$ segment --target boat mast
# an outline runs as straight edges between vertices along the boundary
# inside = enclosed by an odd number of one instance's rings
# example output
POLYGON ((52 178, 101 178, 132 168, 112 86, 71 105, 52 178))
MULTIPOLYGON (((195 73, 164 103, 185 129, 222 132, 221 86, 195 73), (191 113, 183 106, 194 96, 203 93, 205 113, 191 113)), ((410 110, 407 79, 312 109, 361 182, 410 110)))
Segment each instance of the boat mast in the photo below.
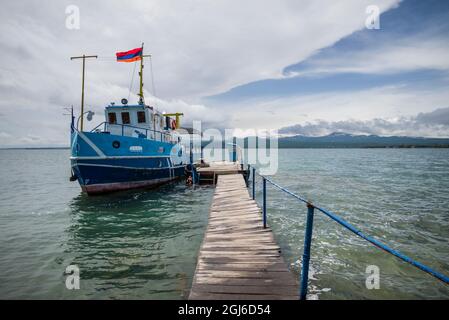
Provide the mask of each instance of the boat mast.
POLYGON ((83 127, 84 109, 84 86, 85 80, 84 82, 85 76, 85 62, 86 58, 98 58, 98 56, 96 55, 81 55, 83 56, 79 56, 71 57, 71 60, 77 59, 81 59, 83 60, 82 67, 82 84, 81 103, 81 122, 80 131, 83 131, 83 127))
POLYGON ((151 55, 144 55, 143 52, 144 43, 142 43, 142 52, 140 62, 140 70, 139 74, 140 80, 140 87, 138 95, 140 97, 139 100, 139 104, 143 105, 144 103, 143 84, 143 71, 144 65, 143 63, 144 57, 151 57, 151 55))

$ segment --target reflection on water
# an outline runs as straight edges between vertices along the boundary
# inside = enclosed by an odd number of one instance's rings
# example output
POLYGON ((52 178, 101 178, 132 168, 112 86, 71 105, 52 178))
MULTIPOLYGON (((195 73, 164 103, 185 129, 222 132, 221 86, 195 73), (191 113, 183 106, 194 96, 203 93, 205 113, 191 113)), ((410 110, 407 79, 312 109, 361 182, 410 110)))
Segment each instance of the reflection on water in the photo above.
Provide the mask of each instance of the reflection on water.
POLYGON ((207 218, 207 211, 210 200, 211 187, 193 191, 180 183, 163 186, 155 191, 132 191, 92 197, 81 194, 74 198, 69 205, 72 213, 71 222, 67 230, 69 235, 65 252, 73 257, 70 263, 79 265, 81 272, 81 279, 92 291, 86 294, 103 297, 98 291, 108 290, 107 296, 115 298, 182 298, 185 292, 189 288, 196 262, 196 257, 207 218), (122 289, 135 289, 135 291, 122 289))
POLYGON ((68 150, 0 150, 0 166, 2 181, 0 187, 0 298, 8 299, 17 298, 39 299, 46 298, 58 299, 62 298, 81 299, 89 298, 112 299, 167 299, 178 299, 183 297, 191 282, 206 222, 213 189, 208 187, 188 188, 182 182, 169 184, 155 189, 129 191, 100 196, 90 197, 82 193, 77 183, 69 182, 70 166, 68 150), (80 290, 67 290, 65 284, 66 277, 65 273, 66 267, 73 264, 79 265, 80 273, 80 290))

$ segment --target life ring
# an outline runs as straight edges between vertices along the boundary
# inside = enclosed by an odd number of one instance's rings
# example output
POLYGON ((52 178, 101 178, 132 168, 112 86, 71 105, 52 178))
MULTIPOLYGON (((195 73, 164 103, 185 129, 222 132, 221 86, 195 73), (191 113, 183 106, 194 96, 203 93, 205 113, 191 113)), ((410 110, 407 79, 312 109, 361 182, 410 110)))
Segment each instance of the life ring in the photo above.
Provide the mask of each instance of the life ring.
POLYGON ((174 131, 176 128, 176 120, 172 120, 171 125, 171 127, 174 131))

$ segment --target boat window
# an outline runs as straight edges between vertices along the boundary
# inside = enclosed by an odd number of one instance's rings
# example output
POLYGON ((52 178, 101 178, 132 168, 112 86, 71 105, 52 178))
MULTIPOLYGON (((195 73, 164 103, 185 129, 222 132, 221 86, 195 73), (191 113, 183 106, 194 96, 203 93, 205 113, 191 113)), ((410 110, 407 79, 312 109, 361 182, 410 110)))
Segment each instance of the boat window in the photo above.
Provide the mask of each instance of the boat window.
POLYGON ((138 111, 137 113, 138 123, 144 123, 146 122, 146 118, 145 113, 144 111, 138 111))
POLYGON ((108 120, 109 124, 116 124, 117 122, 116 114, 115 112, 112 112, 108 113, 108 120))
POLYGON ((122 120, 122 124, 130 124, 130 117, 129 112, 122 112, 121 114, 122 120))

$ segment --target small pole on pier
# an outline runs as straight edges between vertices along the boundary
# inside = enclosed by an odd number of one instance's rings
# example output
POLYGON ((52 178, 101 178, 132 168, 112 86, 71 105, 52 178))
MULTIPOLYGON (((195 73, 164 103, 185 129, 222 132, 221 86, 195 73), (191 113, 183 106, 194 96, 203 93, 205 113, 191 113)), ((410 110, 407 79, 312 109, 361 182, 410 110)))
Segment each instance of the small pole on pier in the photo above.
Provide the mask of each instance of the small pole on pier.
POLYGON ((195 175, 194 164, 193 145, 193 135, 190 135, 190 144, 189 146, 190 152, 189 156, 191 172, 192 176, 192 183, 194 186, 196 177, 195 175))
MULTIPOLYGON (((203 163, 204 161, 204 148, 202 143, 202 139, 200 140, 201 148, 200 163, 203 163)), ((200 137, 201 139, 201 136, 200 137)))
POLYGON ((307 206, 308 211, 307 212, 306 230, 305 235, 304 246, 302 266, 301 278, 300 295, 300 300, 306 300, 308 283, 309 264, 311 251, 312 234, 313 228, 314 210, 314 206, 310 203, 308 203, 307 206))
POLYGON ((253 166, 252 171, 252 199, 255 200, 255 184, 256 174, 256 170, 253 166))
POLYGON ((234 164, 237 160, 237 149, 236 138, 234 135, 233 139, 232 150, 232 162, 234 162, 234 164))
POLYGON ((267 178, 263 177, 263 228, 265 229, 267 225, 266 208, 266 179, 267 178))
POLYGON ((189 156, 190 164, 193 165, 193 160, 194 162, 193 155, 193 138, 194 137, 190 136, 189 147, 189 156))

